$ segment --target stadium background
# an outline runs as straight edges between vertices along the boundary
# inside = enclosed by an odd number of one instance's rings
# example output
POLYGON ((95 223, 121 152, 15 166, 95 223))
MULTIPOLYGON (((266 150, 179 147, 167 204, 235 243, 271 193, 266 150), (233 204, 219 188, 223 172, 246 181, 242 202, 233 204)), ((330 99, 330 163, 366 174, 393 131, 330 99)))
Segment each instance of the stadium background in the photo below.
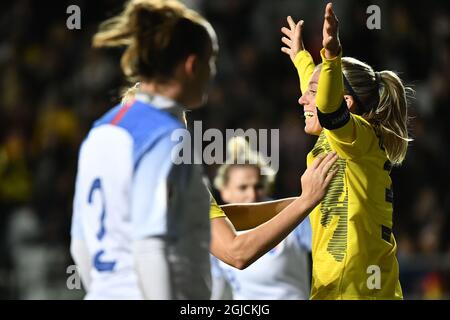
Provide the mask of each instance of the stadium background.
MULTIPOLYGON (((119 66, 120 50, 91 50, 90 40, 100 21, 120 11, 124 2, 115 0, 53 2, 19 0, 0 4, 0 112, 0 298, 14 299, 79 298, 84 293, 80 290, 68 290, 66 286, 66 269, 72 262, 68 253, 71 210, 78 146, 93 121, 119 100, 119 87, 125 86, 119 66), (66 26, 66 7, 76 3, 81 9, 81 30, 68 30, 66 26)), ((371 1, 335 0, 335 9, 340 20, 340 35, 345 55, 356 57, 367 62, 377 70, 389 69, 398 71, 404 80, 417 91, 416 99, 410 110, 412 142, 404 166, 393 170, 394 192, 394 232, 399 246, 398 255, 405 299, 450 299, 450 193, 449 146, 450 21, 446 1, 371 1), (380 5, 382 21, 381 30, 368 30, 366 8, 371 4, 380 5)), ((206 15, 218 33, 221 49, 218 61, 218 75, 211 89, 207 108, 189 114, 189 120, 203 120, 203 128, 280 128, 280 168, 274 191, 275 198, 298 194, 300 173, 305 169, 305 156, 315 140, 303 133, 302 110, 297 103, 299 93, 297 76, 287 56, 280 52, 280 30, 288 14, 305 20, 305 45, 317 61, 321 44, 324 1, 286 0, 192 0, 184 2, 206 15)), ((214 175, 216 167, 206 167, 210 178, 214 175)))

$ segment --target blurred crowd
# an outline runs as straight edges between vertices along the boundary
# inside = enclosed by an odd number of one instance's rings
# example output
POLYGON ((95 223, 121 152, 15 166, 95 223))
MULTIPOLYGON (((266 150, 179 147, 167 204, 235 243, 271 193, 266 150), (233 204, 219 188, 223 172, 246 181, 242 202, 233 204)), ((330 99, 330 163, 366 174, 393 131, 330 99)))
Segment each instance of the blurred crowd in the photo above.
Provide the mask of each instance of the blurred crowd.
MULTIPOLYGON (((120 51, 91 49, 91 38, 101 21, 120 11, 124 2, 116 0, 40 2, 28 0, 0 3, 0 66, 2 73, 0 84, 0 258, 0 298, 62 298, 81 297, 81 292, 66 289, 66 267, 72 264, 68 251, 71 211, 78 147, 93 121, 120 100, 120 89, 126 86, 119 65, 120 51), (69 30, 66 26, 66 7, 76 3, 81 9, 81 30, 69 30)), ((450 103, 449 99, 450 69, 450 18, 445 1, 374 1, 338 0, 334 6, 340 22, 340 34, 344 55, 355 57, 370 64, 378 71, 386 69, 397 71, 405 82, 417 91, 410 108, 412 141, 405 163, 392 171, 394 194, 394 231, 397 241, 402 284, 405 297, 415 299, 429 298, 434 299, 450 299, 450 189, 447 185, 450 175, 447 165, 450 150, 445 143, 450 137, 450 103), (378 4, 381 10, 381 30, 368 30, 366 9, 371 4, 378 4)), ((280 51, 281 28, 287 15, 305 20, 304 43, 318 63, 321 44, 324 1, 272 0, 187 0, 187 4, 207 17, 218 32, 220 48, 217 77, 212 85, 206 108, 189 113, 187 121, 202 120, 204 131, 208 128, 280 128, 280 168, 273 191, 276 198, 298 195, 300 174, 305 170, 305 156, 316 140, 303 132, 303 109, 297 103, 300 94, 298 77, 288 57, 280 51)), ((217 166, 205 167, 210 178, 214 176, 217 166)))

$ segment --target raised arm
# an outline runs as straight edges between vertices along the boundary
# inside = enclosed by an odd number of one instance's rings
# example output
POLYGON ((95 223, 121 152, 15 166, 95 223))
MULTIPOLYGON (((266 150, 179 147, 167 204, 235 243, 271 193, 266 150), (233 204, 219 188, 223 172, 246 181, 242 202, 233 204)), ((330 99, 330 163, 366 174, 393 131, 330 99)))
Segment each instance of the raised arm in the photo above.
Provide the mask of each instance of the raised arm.
POLYGON ((315 66, 312 58, 308 51, 306 51, 303 44, 302 35, 304 20, 295 23, 291 16, 287 16, 287 20, 289 28, 283 27, 281 30, 284 35, 281 40, 287 46, 281 48, 281 51, 289 55, 297 70, 300 81, 301 92, 303 93, 307 91, 309 81, 314 71, 315 66))
POLYGON ((229 219, 225 217, 220 217, 211 219, 211 245, 210 249, 212 254, 226 263, 239 269, 243 269, 255 261, 274 247, 286 237, 310 212, 320 201, 323 197, 330 182, 336 171, 330 169, 337 159, 337 155, 333 152, 324 157, 320 157, 306 170, 301 179, 302 189, 303 191, 300 197, 296 199, 277 215, 268 221, 248 232, 237 235, 235 229, 229 219))
POLYGON ((338 33, 338 21, 332 9, 332 4, 330 3, 326 5, 323 29, 323 48, 321 51, 322 65, 319 79, 317 96, 316 100, 317 106, 322 113, 331 113, 336 111, 341 106, 343 99, 343 94, 344 90, 341 63, 341 57, 342 53, 338 33))
POLYGON ((322 65, 318 85, 316 101, 318 110, 319 120, 324 128, 330 130, 329 134, 336 140, 346 143, 352 143, 356 138, 356 133, 354 120, 349 111, 344 99, 344 86, 341 62, 342 52, 338 31, 338 20, 332 8, 332 4, 328 2, 325 11, 323 30, 323 48, 321 51, 322 65))

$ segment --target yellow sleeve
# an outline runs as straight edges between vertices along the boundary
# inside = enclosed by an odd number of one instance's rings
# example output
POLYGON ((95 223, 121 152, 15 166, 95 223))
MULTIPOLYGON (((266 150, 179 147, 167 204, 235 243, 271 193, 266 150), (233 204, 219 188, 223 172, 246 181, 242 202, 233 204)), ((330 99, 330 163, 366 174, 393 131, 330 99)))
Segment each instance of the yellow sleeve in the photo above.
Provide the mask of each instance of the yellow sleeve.
MULTIPOLYGON (((332 113, 339 109, 343 101, 344 95, 344 89, 342 69, 341 65, 342 49, 338 55, 331 59, 327 59, 324 53, 326 49, 322 49, 320 53, 322 60, 322 65, 318 85, 316 100, 317 107, 323 114, 332 113)), ((342 127, 332 130, 334 138, 339 141, 347 143, 351 146, 356 139, 358 131, 355 126, 355 119, 352 115, 349 121, 342 127)))
POLYGON ((309 52, 305 50, 301 50, 294 59, 294 64, 297 70, 300 80, 300 86, 302 94, 306 92, 308 88, 309 81, 314 71, 315 66, 312 57, 309 52))
MULTIPOLYGON (((368 151, 372 143, 377 140, 372 127, 367 121, 360 116, 351 113, 349 121, 344 126, 332 130, 324 129, 327 138, 333 150, 337 152, 340 157, 350 159, 358 157, 368 151)), ((340 51, 339 55, 332 59, 326 59, 324 52, 325 49, 321 49, 322 65, 317 91, 316 102, 318 109, 323 113, 331 113, 335 111, 340 107, 343 100, 344 90, 343 77, 341 64, 342 50, 340 51)))
POLYGON ((318 85, 316 100, 317 108, 323 113, 331 113, 335 111, 340 107, 343 100, 344 89, 342 71, 341 63, 342 49, 339 54, 339 55, 332 59, 326 59, 324 53, 325 49, 322 49, 320 53, 322 60, 322 65, 318 85))
MULTIPOLYGON (((332 150, 336 151, 339 156, 344 159, 355 159, 367 153, 372 146, 372 144, 378 141, 374 131, 370 123, 360 116, 350 113, 350 120, 346 125, 341 128, 333 130, 323 129, 332 150), (342 139, 341 131, 348 131, 350 122, 353 128, 355 138, 349 141, 342 139)), ((344 133, 345 136, 348 133, 344 133)))
POLYGON ((210 200, 211 198, 210 205, 210 219, 212 219, 220 217, 226 217, 225 213, 224 212, 218 205, 216 201, 212 195, 210 195, 210 200))

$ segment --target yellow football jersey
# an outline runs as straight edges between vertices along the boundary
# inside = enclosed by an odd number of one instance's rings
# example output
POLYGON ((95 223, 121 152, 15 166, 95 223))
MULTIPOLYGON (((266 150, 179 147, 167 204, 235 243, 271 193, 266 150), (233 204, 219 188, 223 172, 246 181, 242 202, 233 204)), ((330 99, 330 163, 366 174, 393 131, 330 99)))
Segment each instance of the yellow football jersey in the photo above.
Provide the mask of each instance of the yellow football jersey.
MULTIPOLYGON (((313 270, 312 275, 311 299, 402 299, 402 292, 399 280, 399 269, 396 257, 396 243, 392 233, 393 195, 390 174, 391 166, 381 141, 371 124, 358 115, 350 114, 350 119, 343 127, 332 130, 323 129, 312 151, 308 154, 307 161, 308 167, 316 157, 323 152, 337 151, 339 170, 333 179, 323 200, 311 213, 313 270), (344 142, 340 137, 347 137, 344 142)), ((322 64, 317 92, 316 103, 319 110, 323 113, 334 112, 339 106, 343 98, 343 80, 341 66, 342 50, 337 57, 327 60, 321 50, 322 64)), ((308 82, 315 68, 312 58, 306 50, 301 50, 293 61, 299 73, 302 93, 308 91, 308 82)))
POLYGON ((226 217, 225 213, 224 212, 218 205, 216 201, 212 195, 210 194, 211 203, 210 204, 210 219, 212 219, 220 217, 226 217))
POLYGON ((313 264, 313 273, 311 299, 402 299, 402 293, 399 281, 399 269, 396 257, 396 244, 392 231, 393 198, 390 175, 391 167, 383 147, 370 124, 360 116, 352 115, 358 137, 352 144, 339 141, 332 131, 324 129, 307 159, 308 165, 321 153, 335 150, 340 158, 337 162, 339 170, 322 202, 314 209, 310 216, 313 233, 312 242, 313 264))

